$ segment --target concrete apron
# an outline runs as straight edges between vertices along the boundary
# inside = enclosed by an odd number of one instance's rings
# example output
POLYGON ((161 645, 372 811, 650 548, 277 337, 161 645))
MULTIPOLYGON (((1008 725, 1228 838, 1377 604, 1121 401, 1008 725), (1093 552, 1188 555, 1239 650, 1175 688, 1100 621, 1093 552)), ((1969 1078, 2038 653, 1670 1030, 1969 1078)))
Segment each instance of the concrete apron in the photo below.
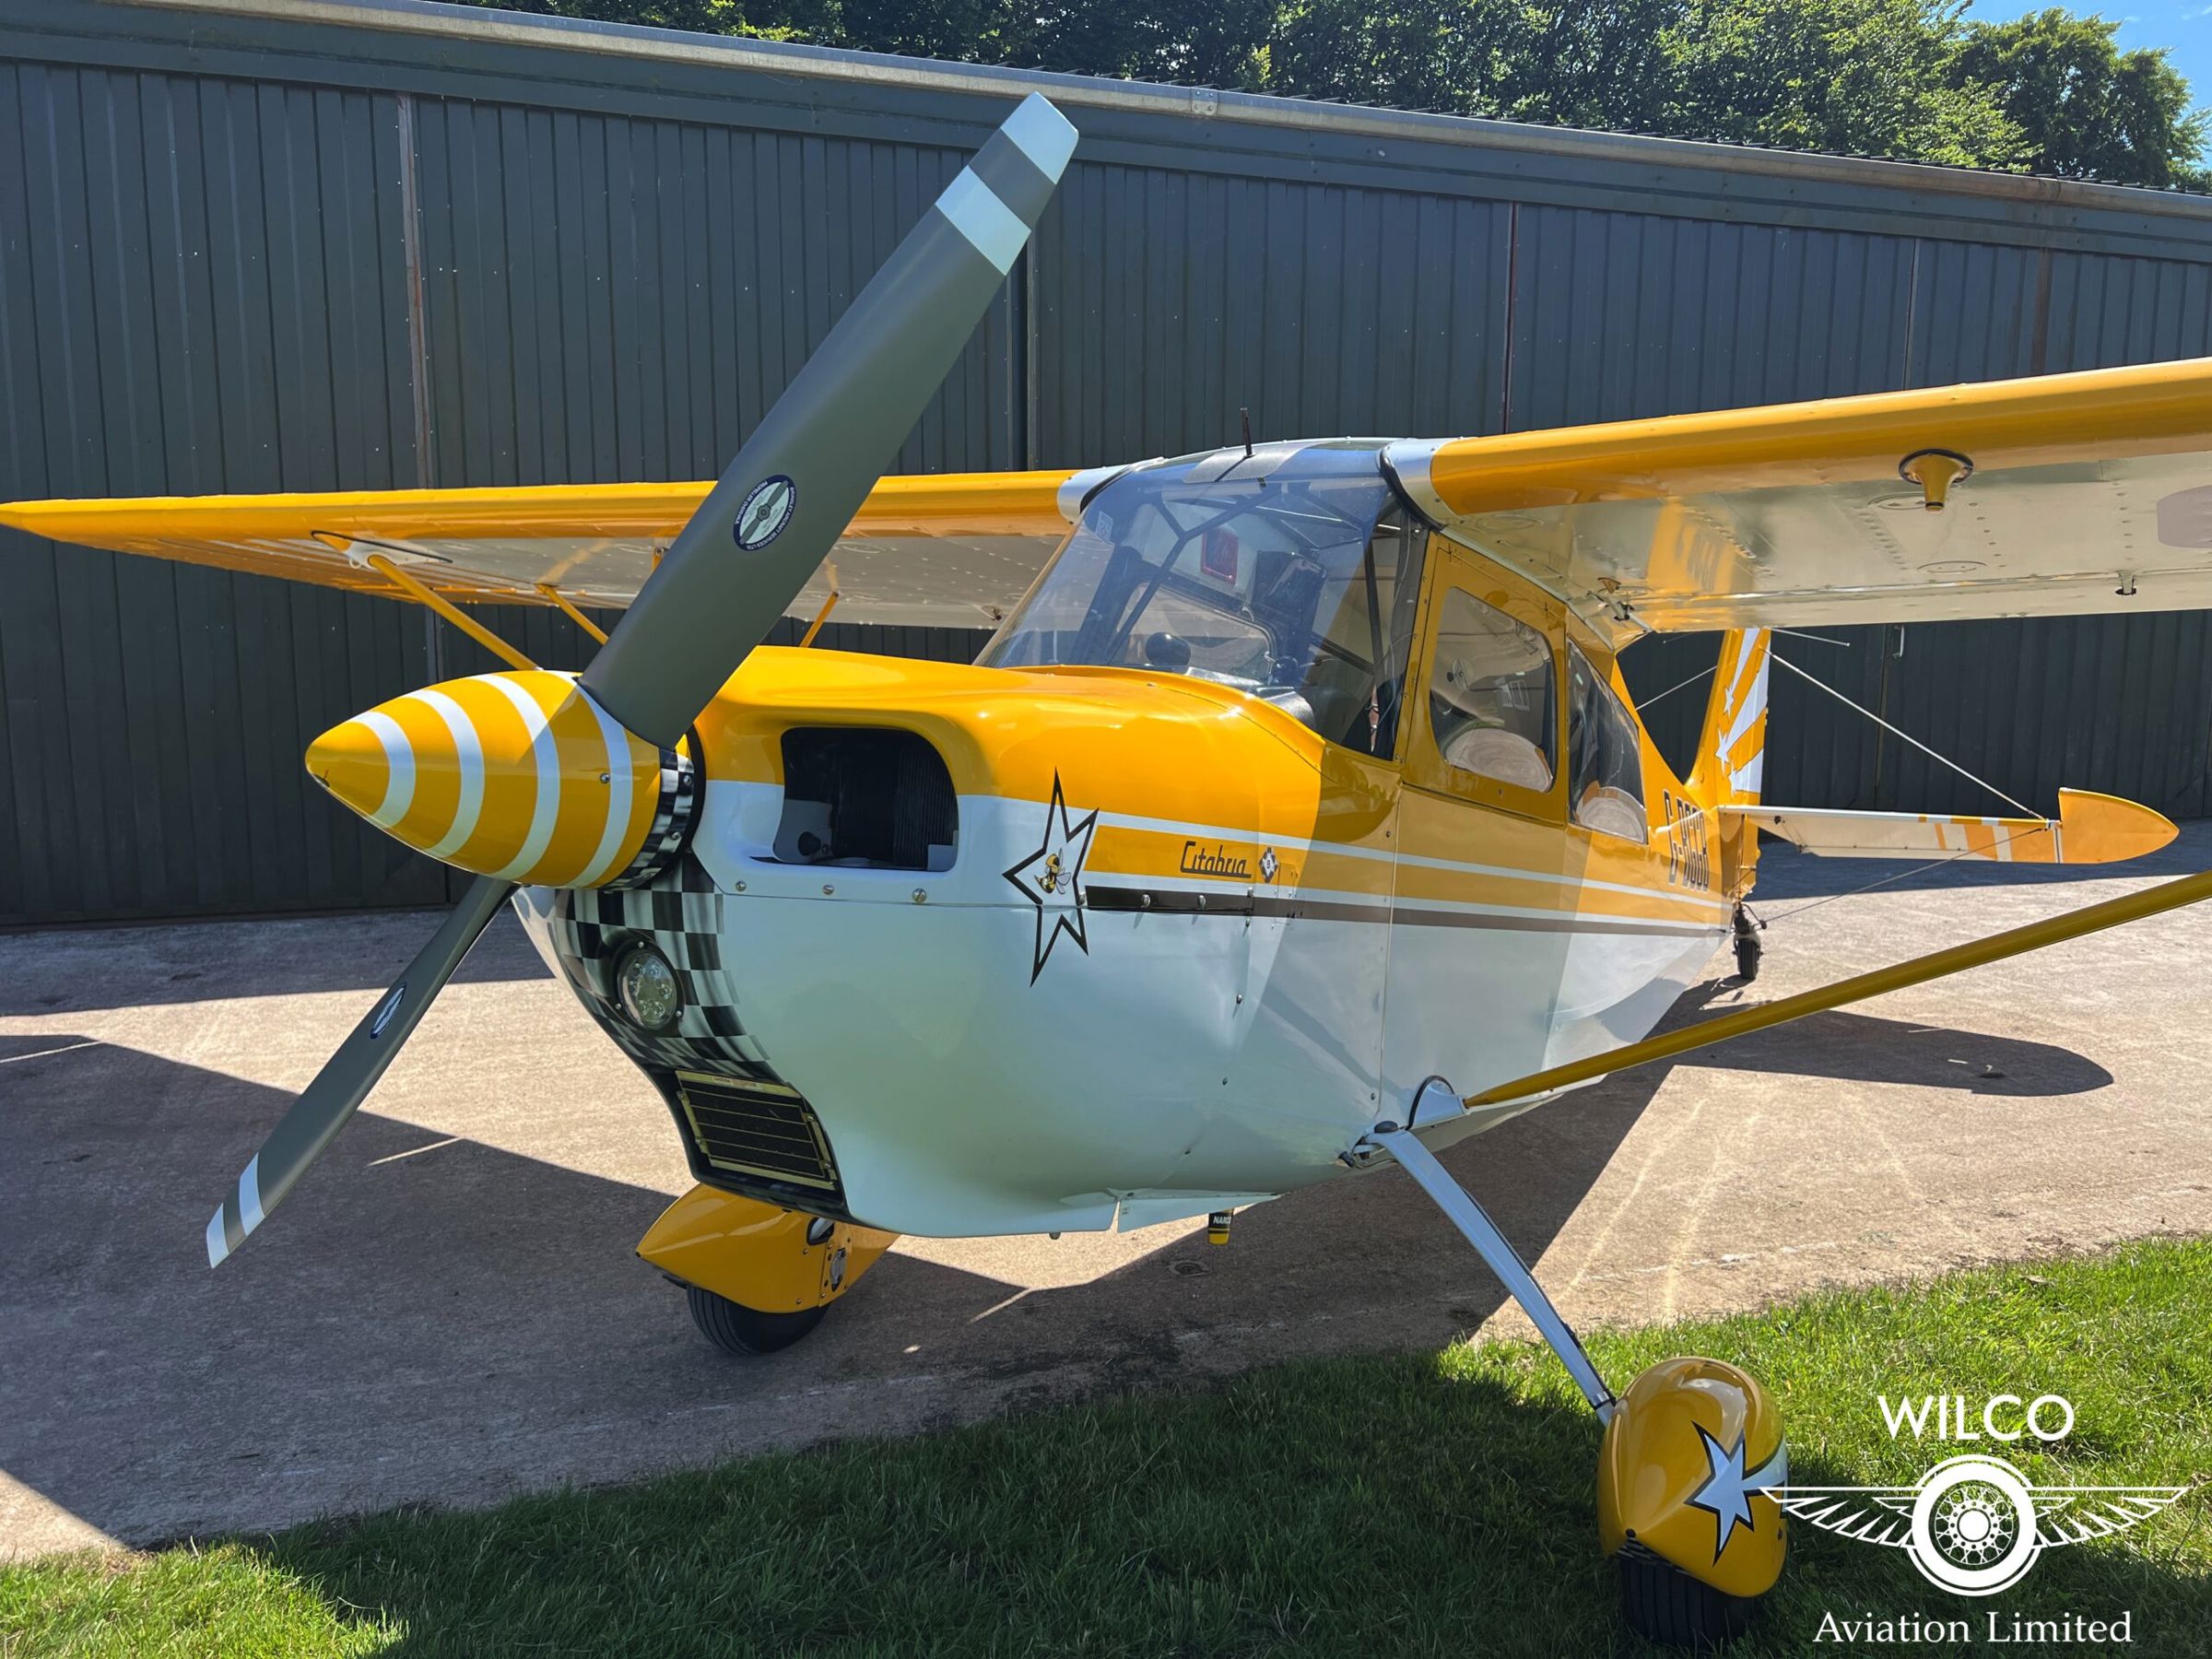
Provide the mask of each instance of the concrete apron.
MULTIPOLYGON (((632 1244, 688 1177, 660 1102, 543 970, 511 920, 497 924, 363 1111, 266 1230, 215 1275, 201 1244, 206 1215, 287 1102, 430 928, 421 914, 20 934, 0 943, 0 1555, 256 1528, 409 1502, 477 1505, 545 1486, 605 1482, 838 1436, 912 1431, 1127 1386, 1187 1384, 1295 1355, 1440 1346, 1469 1332, 1525 1334, 1488 1273, 1397 1171, 1293 1196, 1244 1213, 1228 1249, 1209 1249, 1194 1223, 1117 1236, 902 1243, 808 1340, 772 1359, 731 1360, 695 1335, 677 1293, 633 1258, 632 1244)), ((1576 1322, 1637 1322, 1748 1308, 1802 1289, 2212 1226, 2212 1022, 2205 1019, 2212 928, 2186 911, 1607 1081, 1446 1154, 1576 1322)), ((2092 877, 1957 868, 1833 903, 1773 927, 1758 986, 1693 994, 1674 1018, 1801 989, 2212 864, 2212 824, 2150 861, 2092 877)), ((1770 916, 1888 874, 1892 866, 1814 861, 1771 853, 1759 904, 1770 916)))

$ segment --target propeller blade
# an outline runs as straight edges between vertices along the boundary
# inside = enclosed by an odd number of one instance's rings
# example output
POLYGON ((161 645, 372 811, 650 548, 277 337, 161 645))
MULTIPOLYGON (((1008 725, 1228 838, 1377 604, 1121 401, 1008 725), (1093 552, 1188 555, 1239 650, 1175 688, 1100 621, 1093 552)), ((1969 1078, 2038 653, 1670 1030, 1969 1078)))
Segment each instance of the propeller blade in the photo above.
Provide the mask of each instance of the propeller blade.
POLYGON ((220 1265, 282 1200, 358 1108, 513 888, 510 882, 479 876, 423 948, 294 1102, 241 1175, 235 1191, 217 1208, 205 1236, 210 1266, 220 1265))
POLYGON ((1045 99, 1030 94, 952 182, 859 295, 767 415, 683 530, 581 680, 583 690, 631 732, 647 741, 672 747, 752 647, 764 638, 835 544, 943 382, 1040 218, 1076 144, 1076 130, 1045 99))
MULTIPOLYGON (((805 364, 683 530, 580 682, 591 700, 640 739, 672 748, 750 649, 764 638, 840 537, 947 376, 1028 241, 1073 152, 1076 131, 1046 100, 1030 95, 938 197, 805 364)), ((232 1253, 287 1194, 358 1108, 514 886, 480 876, 429 942, 288 1111, 206 1228, 211 1267, 232 1253)))

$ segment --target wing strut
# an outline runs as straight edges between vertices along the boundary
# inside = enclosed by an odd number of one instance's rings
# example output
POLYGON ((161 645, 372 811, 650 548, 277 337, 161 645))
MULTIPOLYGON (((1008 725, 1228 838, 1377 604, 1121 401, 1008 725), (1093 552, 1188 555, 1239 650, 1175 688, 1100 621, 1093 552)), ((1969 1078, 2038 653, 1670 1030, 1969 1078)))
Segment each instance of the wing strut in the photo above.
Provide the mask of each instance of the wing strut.
POLYGON ((1623 1070, 1712 1045, 1760 1030, 2145 918, 2212 898, 2212 871, 2170 880, 2148 888, 1872 971, 1770 1004, 1728 1014, 1584 1059, 1511 1080, 1465 1100, 1470 1109, 1527 1100, 1623 1070))
POLYGON ((515 669, 535 670, 535 663, 395 563, 388 555, 335 533, 315 532, 315 538, 346 552, 349 559, 371 570, 515 669))

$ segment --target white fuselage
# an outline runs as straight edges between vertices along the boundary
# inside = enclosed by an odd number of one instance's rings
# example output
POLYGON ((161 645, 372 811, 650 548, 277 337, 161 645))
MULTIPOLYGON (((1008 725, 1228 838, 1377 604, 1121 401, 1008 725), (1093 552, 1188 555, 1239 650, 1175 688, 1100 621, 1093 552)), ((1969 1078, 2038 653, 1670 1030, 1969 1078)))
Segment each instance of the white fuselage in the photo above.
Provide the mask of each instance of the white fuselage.
MULTIPOLYGON (((1714 900, 1709 924, 1647 927, 1575 915, 1574 879, 1563 876, 1547 904, 1398 903, 1386 889, 1334 893, 1292 882, 1146 875, 1144 900, 1126 900, 1124 877, 1088 856, 1089 837, 1120 824, 1207 843, 1248 830, 1121 818, 1073 799, 1059 820, 1039 801, 961 796, 959 856, 941 873, 780 862, 773 856, 782 791, 770 784, 710 782, 692 853, 716 890, 686 896, 711 914, 740 1018, 767 1062, 814 1107, 833 1147, 850 1214, 874 1226, 932 1237, 1126 1228, 1246 1205, 1344 1171, 1343 1156, 1379 1118, 1401 1119, 1423 1079, 1440 1076, 1464 1093, 1642 1037, 1727 935, 1727 906, 1714 900), (1055 851, 1074 877, 1041 896, 1030 877, 1055 851)), ((543 950, 551 894, 527 888, 517 905, 543 950)), ((1452 1139, 1526 1108, 1519 1104, 1439 1126, 1452 1139)), ((1287 870, 1303 868, 1305 845, 1277 841, 1287 870)))

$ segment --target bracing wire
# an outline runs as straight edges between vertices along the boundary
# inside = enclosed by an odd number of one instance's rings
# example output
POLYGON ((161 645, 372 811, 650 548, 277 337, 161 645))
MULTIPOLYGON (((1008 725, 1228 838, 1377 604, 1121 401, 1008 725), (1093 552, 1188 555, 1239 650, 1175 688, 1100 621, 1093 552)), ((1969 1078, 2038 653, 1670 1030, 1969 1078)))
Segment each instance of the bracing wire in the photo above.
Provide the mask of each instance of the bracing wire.
MULTIPOLYGON (((1837 900, 1858 897, 1888 885, 1977 854, 1977 850, 1966 849, 1887 876, 1856 888, 1822 897, 1759 922, 1762 931, 1783 920, 1794 918, 1837 900)), ((2011 831, 1995 844, 2002 847, 2027 835, 2041 832, 2042 825, 2011 831)))
POLYGON ((1647 710, 1672 694, 1715 673, 1718 663, 1705 668, 1649 699, 1641 700, 1637 705, 1640 711, 1647 710))
POLYGON ((1806 670, 1782 657, 1779 653, 1771 653, 1771 660, 1801 677, 1955 772, 2030 818, 2041 818, 2033 809, 1887 721, 1806 670))

